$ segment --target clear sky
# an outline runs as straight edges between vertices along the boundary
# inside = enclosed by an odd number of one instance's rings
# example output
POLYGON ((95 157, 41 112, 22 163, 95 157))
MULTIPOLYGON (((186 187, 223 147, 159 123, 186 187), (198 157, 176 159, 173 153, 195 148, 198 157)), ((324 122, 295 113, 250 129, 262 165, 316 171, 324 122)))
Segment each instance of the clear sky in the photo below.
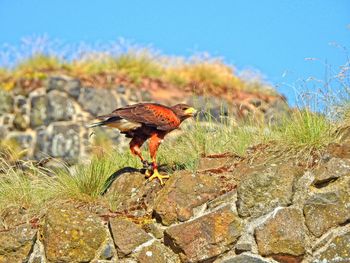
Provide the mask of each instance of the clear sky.
POLYGON ((346 62, 346 54, 329 43, 335 42, 350 49, 350 0, 223 0, 211 1, 207 0, 147 1, 126 0, 122 1, 110 0, 0 0, 0 48, 4 44, 18 45, 23 37, 48 35, 51 39, 58 39, 66 43, 77 43, 83 41, 88 43, 107 42, 123 38, 140 45, 150 45, 167 55, 175 55, 188 56, 198 52, 208 52, 212 55, 223 57, 225 61, 234 65, 239 69, 253 68, 259 71, 286 96, 291 104, 296 103, 293 88, 298 80, 312 77, 325 79, 325 63, 330 64, 335 69, 346 62), (320 59, 315 61, 305 60, 305 58, 315 58, 320 59))

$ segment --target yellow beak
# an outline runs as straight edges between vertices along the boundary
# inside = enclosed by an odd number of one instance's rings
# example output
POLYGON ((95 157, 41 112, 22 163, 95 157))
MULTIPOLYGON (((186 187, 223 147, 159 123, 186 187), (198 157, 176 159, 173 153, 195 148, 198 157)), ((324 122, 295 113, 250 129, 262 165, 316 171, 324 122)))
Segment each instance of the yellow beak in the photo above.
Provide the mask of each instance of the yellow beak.
POLYGON ((184 111, 185 114, 189 116, 195 116, 197 114, 197 110, 195 108, 191 107, 184 111))

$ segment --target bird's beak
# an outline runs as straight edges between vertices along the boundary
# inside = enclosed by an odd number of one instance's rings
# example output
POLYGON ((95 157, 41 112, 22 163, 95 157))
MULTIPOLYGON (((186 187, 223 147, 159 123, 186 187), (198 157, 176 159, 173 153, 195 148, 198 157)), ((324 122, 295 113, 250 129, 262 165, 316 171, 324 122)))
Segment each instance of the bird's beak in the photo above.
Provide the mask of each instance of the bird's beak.
POLYGON ((191 117, 196 116, 196 115, 198 112, 195 108, 191 107, 184 111, 184 112, 186 115, 191 117))

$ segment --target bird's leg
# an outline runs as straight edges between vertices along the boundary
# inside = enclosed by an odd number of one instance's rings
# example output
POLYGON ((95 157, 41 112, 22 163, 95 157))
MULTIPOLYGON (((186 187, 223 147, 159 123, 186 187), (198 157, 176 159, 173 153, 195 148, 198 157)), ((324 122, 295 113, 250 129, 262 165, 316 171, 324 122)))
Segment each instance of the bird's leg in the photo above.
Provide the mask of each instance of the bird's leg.
POLYGON ((141 149, 140 148, 145 141, 145 139, 144 138, 140 138, 134 137, 130 142, 130 150, 132 154, 139 157, 145 169, 149 168, 150 164, 147 160, 144 159, 141 153, 141 149))
POLYGON ((159 180, 161 185, 164 185, 163 179, 167 179, 170 177, 167 175, 161 175, 158 171, 158 166, 156 160, 156 155, 158 148, 161 143, 164 136, 160 136, 159 134, 153 134, 150 139, 149 147, 150 149, 150 153, 152 160, 152 171, 147 170, 146 172, 146 176, 150 178, 147 179, 150 181, 156 178, 159 180))

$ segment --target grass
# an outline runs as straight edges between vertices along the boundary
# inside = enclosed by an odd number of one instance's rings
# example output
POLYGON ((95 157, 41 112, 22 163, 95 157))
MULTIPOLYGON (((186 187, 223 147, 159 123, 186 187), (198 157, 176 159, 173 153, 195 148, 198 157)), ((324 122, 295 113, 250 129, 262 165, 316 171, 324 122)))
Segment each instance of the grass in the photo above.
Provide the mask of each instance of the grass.
POLYGON ((100 193, 103 192, 106 181, 111 174, 120 169, 127 166, 134 167, 140 166, 137 159, 133 158, 127 151, 122 153, 114 151, 102 156, 96 156, 87 164, 79 164, 72 169, 62 170, 56 173, 57 176, 52 188, 54 195, 58 197, 63 196, 68 199, 70 199, 88 202, 94 202, 100 198, 100 193))
POLYGON ((52 198, 52 193, 48 190, 50 185, 50 178, 45 175, 43 171, 33 166, 32 163, 21 161, 21 168, 19 164, 15 165, 9 164, 4 158, 0 158, 0 170, 5 172, 4 174, 0 174, 0 212, 10 206, 14 206, 30 210, 36 211, 45 204, 45 202, 52 198), (22 170, 23 166, 26 166, 26 171, 22 170))
MULTIPOLYGON (((72 55, 73 59, 65 59, 54 54, 50 53, 49 55, 38 52, 34 53, 28 57, 21 58, 12 68, 0 67, 0 88, 7 90, 13 89, 20 80, 33 81, 39 82, 44 80, 49 76, 53 74, 64 74, 75 78, 79 78, 88 83, 93 83, 94 86, 106 87, 119 83, 128 86, 140 85, 145 80, 154 80, 163 82, 165 86, 170 85, 184 89, 193 91, 197 94, 214 94, 219 95, 226 94, 233 91, 244 90, 251 92, 260 92, 271 93, 272 88, 262 81, 248 81, 238 76, 232 66, 225 64, 220 58, 198 57, 194 57, 187 59, 157 55, 149 50, 144 49, 131 49, 119 54, 112 54, 109 52, 101 52, 93 51, 80 55, 72 55)), ((24 89, 31 85, 22 85, 24 89)))
POLYGON ((301 110, 297 110, 293 112, 291 117, 283 119, 280 125, 273 127, 273 133, 275 138, 280 144, 285 145, 291 148, 299 149, 300 150, 305 148, 308 149, 320 149, 320 150, 326 146, 331 142, 335 142, 336 138, 333 136, 334 132, 334 124, 323 115, 312 112, 308 110, 303 109, 301 110))
MULTIPOLYGON (((172 169, 184 169, 192 171, 196 170, 200 156, 209 154, 231 152, 246 158, 248 147, 262 143, 267 144, 283 153, 283 158, 291 157, 296 158, 308 158, 311 153, 315 151, 322 152, 330 142, 338 141, 333 131, 335 126, 322 115, 303 110, 298 110, 277 125, 266 125, 253 122, 238 125, 228 118, 220 124, 213 122, 203 123, 198 121, 188 122, 177 135, 169 136, 161 146, 158 155, 158 163, 167 165, 172 169)), ((104 189, 107 178, 115 171, 126 166, 140 168, 141 164, 139 160, 130 154, 128 149, 121 152, 113 149, 108 151, 98 151, 89 163, 81 163, 69 169, 56 170, 54 177, 46 176, 45 172, 33 166, 24 171, 8 164, 2 156, 0 167, 5 173, 0 175, 0 210, 6 208, 9 204, 36 210, 52 201, 65 200, 73 200, 91 203, 105 202, 104 198, 99 195, 104 189)), ((146 145, 143 150, 144 156, 149 158, 146 145)), ((100 142, 104 142, 103 138, 100 142)))

